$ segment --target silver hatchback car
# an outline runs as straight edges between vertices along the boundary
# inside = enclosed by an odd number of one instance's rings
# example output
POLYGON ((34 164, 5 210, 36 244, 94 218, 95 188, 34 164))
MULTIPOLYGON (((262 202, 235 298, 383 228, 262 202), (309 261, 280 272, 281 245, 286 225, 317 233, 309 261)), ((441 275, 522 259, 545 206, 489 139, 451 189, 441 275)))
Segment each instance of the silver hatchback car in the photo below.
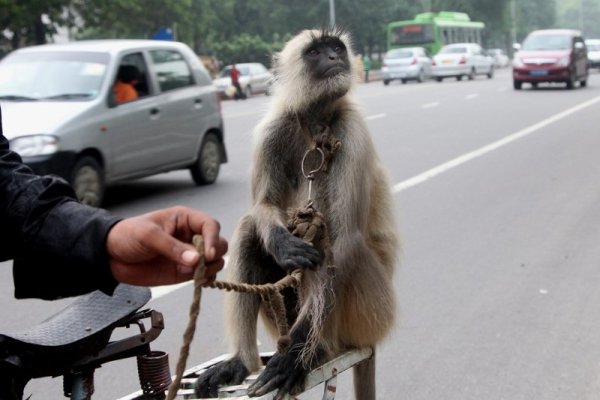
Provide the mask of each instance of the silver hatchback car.
POLYGON ((192 50, 183 43, 148 40, 98 40, 34 46, 13 51, 0 62, 0 102, 3 113, 4 132, 10 141, 10 146, 38 173, 60 175, 71 183, 81 201, 92 206, 102 206, 105 187, 115 182, 148 176, 177 169, 189 169, 194 182, 199 185, 210 184, 216 181, 222 163, 227 162, 220 102, 207 71, 192 50))
POLYGON ((403 84, 410 80, 415 80, 418 82, 423 82, 431 76, 432 64, 432 59, 428 56, 425 48, 421 47, 415 47, 411 48, 403 48, 390 50, 385 54, 381 70, 383 83, 384 85, 388 85, 393 80, 400 80, 403 84))

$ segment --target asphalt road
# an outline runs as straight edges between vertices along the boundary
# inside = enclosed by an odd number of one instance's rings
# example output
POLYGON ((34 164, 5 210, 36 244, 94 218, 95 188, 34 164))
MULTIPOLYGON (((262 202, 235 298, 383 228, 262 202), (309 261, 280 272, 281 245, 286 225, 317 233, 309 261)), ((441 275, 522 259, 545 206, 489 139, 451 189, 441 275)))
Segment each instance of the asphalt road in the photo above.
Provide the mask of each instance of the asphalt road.
MULTIPOLYGON (((393 178, 395 198, 403 244, 402 262, 395 279, 401 309, 393 332, 377 351, 378 399, 438 400, 590 400, 600 398, 600 225, 600 177, 598 119, 600 112, 600 76, 592 71, 588 88, 569 90, 553 86, 513 91, 509 70, 500 70, 492 80, 480 76, 474 81, 453 81, 381 85, 381 81, 360 85, 356 92, 378 149, 393 178)), ((218 182, 210 187, 195 187, 185 170, 116 186, 109 192, 107 209, 124 216, 181 203, 208 211, 221 219, 224 235, 229 238, 238 219, 248 207, 251 130, 267 107, 269 97, 260 96, 244 101, 223 102, 230 162, 223 166, 218 182)), ((169 352, 174 371, 193 293, 190 284, 175 288, 159 288, 149 305, 163 312, 167 328, 152 347, 169 352)), ((187 367, 227 352, 221 315, 222 294, 215 290, 204 290, 197 331, 187 367)), ((70 301, 51 302, 12 299, 11 262, 1 264, 0 332, 32 326, 70 301)), ((105 366, 96 373, 97 399, 114 399, 138 390, 134 361, 122 361, 105 366)), ((30 383, 26 391, 35 399, 60 399, 61 379, 44 379, 30 383)), ((351 399, 351 374, 345 373, 338 378, 338 399, 351 399)), ((261 350, 272 351, 272 343, 261 334, 261 350)), ((321 398, 314 390, 302 399, 321 398)))

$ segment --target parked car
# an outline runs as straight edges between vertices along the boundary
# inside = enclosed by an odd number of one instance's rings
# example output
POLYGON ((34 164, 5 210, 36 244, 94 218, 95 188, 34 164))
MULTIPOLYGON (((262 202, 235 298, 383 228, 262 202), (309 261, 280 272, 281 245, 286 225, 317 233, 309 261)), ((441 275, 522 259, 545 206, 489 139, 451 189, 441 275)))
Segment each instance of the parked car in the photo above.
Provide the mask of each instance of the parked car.
POLYGON ((588 64, 589 68, 600 68, 600 39, 586 39, 585 42, 587 50, 588 64))
POLYGON ((432 75, 440 83, 444 78, 453 77, 460 81, 464 77, 468 77, 469 81, 475 79, 476 75, 486 75, 491 79, 494 75, 494 64, 492 58, 486 54, 480 45, 475 43, 456 43, 443 46, 437 54, 433 58, 432 75))
MULTIPOLYGON (((267 69, 262 63, 237 63, 236 66, 240 73, 239 82, 245 96, 249 97, 253 94, 263 93, 269 95, 273 76, 272 72, 267 69)), ((234 93, 230 75, 232 65, 226 65, 221 71, 218 76, 213 82, 219 94, 223 98, 232 98, 234 93)))
POLYGON ((394 49, 387 52, 384 57, 381 70, 382 74, 383 84, 387 85, 393 80, 400 80, 403 84, 410 80, 415 80, 418 82, 423 82, 431 76, 432 59, 428 56, 425 48, 421 47, 408 48, 394 49))
POLYGON ((213 183, 217 178, 221 164, 227 161, 220 102, 207 72, 191 49, 183 43, 152 40, 98 40, 34 46, 13 51, 0 62, 0 97, 5 135, 10 141, 11 148, 22 156, 25 163, 41 174, 57 174, 72 183, 79 199, 88 205, 101 206, 106 186, 119 181, 143 177, 178 169, 189 169, 194 182, 200 185, 213 183), (138 98, 118 105, 113 90, 118 73, 124 66, 135 72, 134 86, 138 98))
POLYGON ((579 31, 568 29, 544 29, 530 32, 523 42, 520 49, 513 58, 513 85, 515 90, 520 90, 523 83, 529 83, 535 88, 541 82, 556 82, 565 83, 568 89, 572 89, 577 81, 581 87, 587 86, 588 72, 588 64, 587 51, 584 39, 579 31))
POLYGON ((503 50, 499 48, 491 48, 493 49, 488 49, 486 52, 489 56, 493 58, 495 68, 505 68, 509 66, 510 62, 509 58, 503 50))

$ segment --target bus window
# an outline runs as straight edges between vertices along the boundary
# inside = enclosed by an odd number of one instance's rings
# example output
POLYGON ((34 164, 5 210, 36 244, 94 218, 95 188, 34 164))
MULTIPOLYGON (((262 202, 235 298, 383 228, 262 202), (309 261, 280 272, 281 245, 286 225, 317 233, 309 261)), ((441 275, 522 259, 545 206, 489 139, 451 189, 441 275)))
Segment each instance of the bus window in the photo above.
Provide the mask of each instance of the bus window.
POLYGON ((434 40, 433 30, 430 25, 422 24, 415 24, 411 25, 406 25, 392 28, 391 33, 391 45, 409 45, 425 43, 434 40))

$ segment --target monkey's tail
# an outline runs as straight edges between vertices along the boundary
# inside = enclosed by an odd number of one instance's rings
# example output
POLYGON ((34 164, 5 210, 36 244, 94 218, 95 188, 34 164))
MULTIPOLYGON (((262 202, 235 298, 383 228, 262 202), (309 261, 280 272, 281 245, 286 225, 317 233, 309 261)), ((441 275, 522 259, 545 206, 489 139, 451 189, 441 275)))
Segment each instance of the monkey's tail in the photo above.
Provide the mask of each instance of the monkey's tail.
POLYGON ((327 335, 326 332, 332 329, 331 324, 336 323, 329 317, 334 306, 335 300, 332 275, 334 270, 332 266, 328 266, 309 273, 305 273, 304 282, 306 293, 310 293, 310 297, 305 298, 304 311, 310 323, 305 345, 301 352, 301 357, 302 362, 305 367, 312 367, 322 353, 330 354, 335 350, 330 347, 332 341, 326 340, 327 335))

